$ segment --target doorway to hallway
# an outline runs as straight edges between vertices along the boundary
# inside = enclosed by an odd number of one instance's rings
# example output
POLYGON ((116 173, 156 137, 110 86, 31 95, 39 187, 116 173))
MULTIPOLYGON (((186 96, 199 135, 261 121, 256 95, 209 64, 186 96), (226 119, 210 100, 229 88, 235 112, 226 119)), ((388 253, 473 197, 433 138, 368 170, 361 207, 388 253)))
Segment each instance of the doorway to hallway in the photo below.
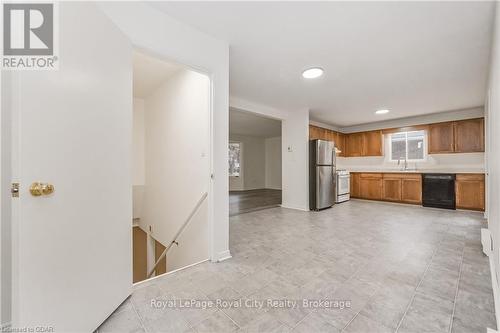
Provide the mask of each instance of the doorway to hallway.
POLYGON ((230 109, 229 116, 229 186, 229 215, 232 216, 257 210, 279 206, 282 202, 282 152, 281 121, 256 115, 252 113, 234 109, 230 109))

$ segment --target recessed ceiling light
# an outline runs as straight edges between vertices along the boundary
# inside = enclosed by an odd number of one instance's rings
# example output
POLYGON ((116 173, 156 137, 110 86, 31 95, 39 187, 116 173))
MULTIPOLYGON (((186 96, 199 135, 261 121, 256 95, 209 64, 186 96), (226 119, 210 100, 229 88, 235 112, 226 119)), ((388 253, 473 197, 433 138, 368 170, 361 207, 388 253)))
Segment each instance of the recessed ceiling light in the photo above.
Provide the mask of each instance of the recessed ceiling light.
POLYGON ((322 68, 317 67, 315 68, 310 68, 303 71, 302 76, 305 78, 309 79, 316 78, 322 76, 324 71, 322 68))
POLYGON ((390 110, 386 109, 381 109, 376 111, 375 110, 375 114, 386 114, 390 112, 390 110))

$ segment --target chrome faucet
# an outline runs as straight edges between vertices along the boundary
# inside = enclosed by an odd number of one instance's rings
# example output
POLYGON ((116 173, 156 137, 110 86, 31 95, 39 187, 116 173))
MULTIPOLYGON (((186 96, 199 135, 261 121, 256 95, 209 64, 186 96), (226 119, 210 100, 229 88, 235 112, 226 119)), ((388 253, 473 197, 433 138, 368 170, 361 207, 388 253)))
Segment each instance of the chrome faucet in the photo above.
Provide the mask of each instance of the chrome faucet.
MULTIPOLYGON (((406 156, 405 157, 404 162, 404 166, 400 168, 402 169, 400 170, 407 171, 408 169, 408 164, 406 156)), ((398 160, 398 166, 402 165, 401 164, 401 157, 399 157, 398 160)))

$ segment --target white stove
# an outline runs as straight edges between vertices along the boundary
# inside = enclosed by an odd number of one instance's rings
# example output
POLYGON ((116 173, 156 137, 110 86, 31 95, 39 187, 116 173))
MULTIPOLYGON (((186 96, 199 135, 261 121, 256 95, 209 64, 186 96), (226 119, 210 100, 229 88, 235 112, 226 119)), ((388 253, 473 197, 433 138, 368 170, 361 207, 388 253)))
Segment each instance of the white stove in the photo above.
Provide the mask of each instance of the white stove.
POLYGON ((344 202, 349 200, 350 198, 350 175, 349 171, 345 170, 337 170, 336 173, 336 198, 335 202, 338 203, 344 202))

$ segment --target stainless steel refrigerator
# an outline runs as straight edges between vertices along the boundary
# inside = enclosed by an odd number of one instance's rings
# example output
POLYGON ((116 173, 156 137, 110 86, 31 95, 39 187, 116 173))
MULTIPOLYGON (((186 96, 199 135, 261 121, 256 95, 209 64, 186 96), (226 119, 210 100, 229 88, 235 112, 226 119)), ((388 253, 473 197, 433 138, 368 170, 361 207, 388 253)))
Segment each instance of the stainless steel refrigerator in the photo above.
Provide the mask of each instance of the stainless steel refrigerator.
POLYGON ((310 140, 310 162, 309 166, 310 174, 309 188, 310 204, 310 209, 318 211, 319 210, 331 207, 335 201, 335 166, 336 160, 334 142, 330 141, 320 140, 310 140))

